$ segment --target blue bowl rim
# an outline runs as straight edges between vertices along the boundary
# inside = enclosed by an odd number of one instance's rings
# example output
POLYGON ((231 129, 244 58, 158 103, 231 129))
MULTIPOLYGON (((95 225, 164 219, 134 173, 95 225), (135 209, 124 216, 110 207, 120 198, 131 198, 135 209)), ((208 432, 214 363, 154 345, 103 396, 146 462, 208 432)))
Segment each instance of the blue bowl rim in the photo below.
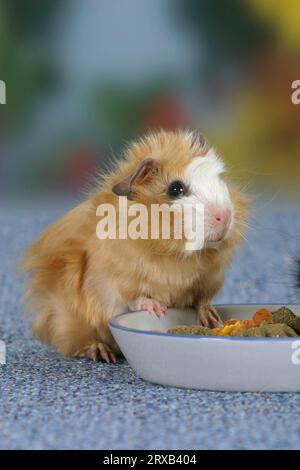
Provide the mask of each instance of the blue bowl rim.
MULTIPOLYGON (((118 329, 126 332, 146 335, 163 337, 172 338, 183 338, 191 340, 227 341, 256 342, 258 341, 270 342, 287 342, 300 341, 300 335, 298 340, 296 337, 274 338, 264 337, 260 338, 252 337, 234 337, 224 336, 220 337, 214 336, 188 335, 182 334, 178 334, 141 330, 134 328, 125 327, 115 323, 115 322, 119 317, 145 311, 146 310, 140 310, 138 311, 134 311, 121 313, 114 316, 108 321, 110 328, 118 329)), ((234 307, 259 306, 268 308, 268 306, 283 306, 283 303, 266 303, 262 304, 256 303, 248 303, 246 304, 214 304, 215 308, 222 307, 234 307)), ((292 307, 295 306, 299 307, 300 304, 294 303, 287 303, 285 304, 292 307)))

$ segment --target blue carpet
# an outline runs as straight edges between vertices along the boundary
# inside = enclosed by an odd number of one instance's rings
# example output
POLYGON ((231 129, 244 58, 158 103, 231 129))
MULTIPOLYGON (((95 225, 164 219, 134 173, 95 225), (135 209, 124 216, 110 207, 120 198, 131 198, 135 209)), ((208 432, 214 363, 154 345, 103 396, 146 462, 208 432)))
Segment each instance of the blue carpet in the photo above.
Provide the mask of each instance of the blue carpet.
MULTIPOLYGON (((62 211, 50 205, 35 205, 30 208, 0 208, 0 336, 7 344, 7 364, 0 367, 0 423, 0 448, 19 449, 246 449, 300 449, 300 394, 238 393, 225 393, 185 390, 152 385, 138 379, 126 362, 122 361, 116 365, 96 364, 86 360, 66 360, 32 338, 20 301, 23 286, 15 271, 15 265, 25 245, 37 235, 41 229, 62 211)), ((292 274, 293 270, 292 257, 300 251, 300 210, 286 206, 278 207, 268 205, 256 210, 253 222, 256 228, 247 234, 248 241, 239 250, 217 302, 273 302, 286 303, 299 301, 299 295, 293 288, 292 274)))

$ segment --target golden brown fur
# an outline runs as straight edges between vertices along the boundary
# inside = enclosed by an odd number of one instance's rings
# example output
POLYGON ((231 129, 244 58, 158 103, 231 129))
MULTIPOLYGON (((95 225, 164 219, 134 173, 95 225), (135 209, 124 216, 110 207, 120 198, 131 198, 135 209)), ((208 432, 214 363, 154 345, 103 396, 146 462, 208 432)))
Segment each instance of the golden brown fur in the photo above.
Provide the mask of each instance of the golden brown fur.
POLYGON ((113 186, 133 173, 137 166, 149 155, 157 159, 159 166, 159 174, 145 179, 134 187, 134 200, 148 205, 153 202, 167 202, 166 187, 171 181, 182 176, 184 170, 193 157, 206 154, 207 149, 201 138, 196 138, 192 141, 188 140, 185 133, 160 132, 148 136, 131 146, 125 154, 125 158, 113 172, 105 178, 101 187, 84 202, 66 214, 47 228, 25 253, 23 267, 29 274, 27 295, 30 306, 36 313, 33 324, 33 331, 38 338, 54 347, 61 353, 68 356, 77 355, 88 350, 89 346, 99 342, 109 345, 114 352, 118 354, 118 349, 108 329, 108 319, 113 315, 125 310, 130 302, 141 296, 153 298, 169 306, 183 307, 189 305, 199 306, 208 305, 222 284, 225 270, 230 261, 232 252, 240 238, 241 226, 246 216, 246 203, 244 198, 231 187, 230 192, 234 206, 236 223, 229 238, 221 242, 217 248, 208 248, 201 251, 185 254, 182 240, 99 240, 96 235, 97 216, 96 209, 99 204, 107 202, 117 205, 118 198, 112 191, 113 186))

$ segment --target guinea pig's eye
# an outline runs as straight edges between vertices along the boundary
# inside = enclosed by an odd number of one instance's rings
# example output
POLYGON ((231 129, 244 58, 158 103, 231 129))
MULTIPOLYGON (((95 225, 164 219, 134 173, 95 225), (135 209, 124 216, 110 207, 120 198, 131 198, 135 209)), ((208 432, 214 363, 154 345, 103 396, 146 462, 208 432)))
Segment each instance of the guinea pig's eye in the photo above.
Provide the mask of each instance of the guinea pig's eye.
POLYGON ((172 198, 178 198, 185 195, 187 191, 186 187, 183 182, 179 181, 175 181, 171 183, 168 188, 168 195, 172 198))

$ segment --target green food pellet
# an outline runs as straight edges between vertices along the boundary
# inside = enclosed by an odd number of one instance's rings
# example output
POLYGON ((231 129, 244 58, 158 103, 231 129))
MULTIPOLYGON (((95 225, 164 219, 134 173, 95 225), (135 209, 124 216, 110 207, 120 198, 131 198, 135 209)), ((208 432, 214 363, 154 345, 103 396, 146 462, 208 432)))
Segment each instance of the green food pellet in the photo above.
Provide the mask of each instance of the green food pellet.
POLYGON ((298 337, 297 333, 289 326, 285 324, 275 323, 277 324, 265 324, 261 326, 257 327, 250 328, 242 332, 240 336, 249 337, 270 337, 274 338, 283 337, 298 337))
POLYGON ((281 307, 281 308, 274 312, 273 313, 272 317, 269 319, 267 323, 274 324, 278 324, 278 323, 287 325, 297 332, 299 335, 300 331, 300 317, 296 316, 291 310, 286 307, 281 307))
POLYGON ((175 327, 174 327, 167 330, 167 333, 176 334, 196 335, 207 336, 212 336, 212 332, 210 328, 203 326, 198 325, 188 326, 180 325, 175 327))

